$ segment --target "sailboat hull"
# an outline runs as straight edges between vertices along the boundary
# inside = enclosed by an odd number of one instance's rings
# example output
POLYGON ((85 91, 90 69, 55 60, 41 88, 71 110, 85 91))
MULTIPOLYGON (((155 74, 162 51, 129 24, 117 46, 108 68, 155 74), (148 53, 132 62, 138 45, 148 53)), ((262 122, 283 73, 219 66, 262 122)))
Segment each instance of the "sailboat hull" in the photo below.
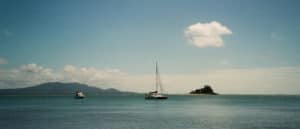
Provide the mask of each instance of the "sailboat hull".
POLYGON ((169 98, 167 96, 159 95, 145 95, 145 99, 148 100, 164 100, 169 98))
POLYGON ((82 96, 76 96, 73 98, 78 99, 84 99, 86 97, 82 96))
POLYGON ((168 97, 145 97, 146 100, 164 100, 168 99, 168 97))

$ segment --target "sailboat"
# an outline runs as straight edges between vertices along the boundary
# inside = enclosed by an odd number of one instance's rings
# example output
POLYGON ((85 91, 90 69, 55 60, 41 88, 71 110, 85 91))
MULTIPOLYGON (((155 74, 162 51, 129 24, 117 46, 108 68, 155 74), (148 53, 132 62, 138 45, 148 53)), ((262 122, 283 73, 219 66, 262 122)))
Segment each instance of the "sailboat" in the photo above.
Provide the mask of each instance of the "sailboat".
POLYGON ((158 65, 156 61, 156 65, 155 80, 155 91, 150 92, 145 95, 145 99, 151 99, 151 100, 155 99, 153 100, 158 99, 156 100, 161 99, 168 99, 168 97, 163 94, 163 90, 162 85, 160 78, 158 69, 158 65))
POLYGON ((76 91, 75 98, 77 99, 81 99, 85 98, 85 96, 82 91, 76 91))

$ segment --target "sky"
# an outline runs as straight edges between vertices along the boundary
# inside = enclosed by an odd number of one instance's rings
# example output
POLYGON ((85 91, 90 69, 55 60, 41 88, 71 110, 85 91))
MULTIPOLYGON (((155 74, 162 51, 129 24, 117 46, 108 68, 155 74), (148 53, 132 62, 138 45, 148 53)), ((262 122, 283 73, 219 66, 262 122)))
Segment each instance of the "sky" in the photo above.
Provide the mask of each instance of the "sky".
POLYGON ((300 31, 300 2, 295 0, 253 0, 249 1, 231 0, 138 0, 90 0, 86 1, 78 0, 28 0, 24 1, 14 0, 0 0, 0 88, 20 88, 51 81, 72 82, 84 83, 102 88, 117 88, 121 90, 141 92, 147 92, 154 89, 154 83, 155 62, 158 62, 164 88, 167 93, 186 93, 207 84, 211 85, 216 92, 227 94, 300 94, 300 54, 298 54, 300 37, 298 35, 300 31))

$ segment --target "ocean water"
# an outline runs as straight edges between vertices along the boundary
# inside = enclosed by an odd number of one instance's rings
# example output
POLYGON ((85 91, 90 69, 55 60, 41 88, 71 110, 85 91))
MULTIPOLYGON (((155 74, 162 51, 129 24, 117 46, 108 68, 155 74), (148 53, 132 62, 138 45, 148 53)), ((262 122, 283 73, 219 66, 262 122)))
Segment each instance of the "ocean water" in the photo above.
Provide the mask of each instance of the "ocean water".
POLYGON ((221 95, 217 96, 169 96, 170 98, 164 101, 144 100, 142 96, 91 96, 81 100, 77 100, 72 97, 68 96, 0 96, 0 128, 3 129, 300 129, 300 96, 258 96, 252 95, 248 96, 244 95, 221 95))

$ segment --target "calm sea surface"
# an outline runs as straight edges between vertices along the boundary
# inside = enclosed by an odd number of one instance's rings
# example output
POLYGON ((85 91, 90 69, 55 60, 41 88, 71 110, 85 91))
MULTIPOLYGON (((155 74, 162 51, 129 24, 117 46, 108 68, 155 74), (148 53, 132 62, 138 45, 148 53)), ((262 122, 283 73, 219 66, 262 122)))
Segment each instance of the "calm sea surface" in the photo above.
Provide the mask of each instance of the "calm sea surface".
POLYGON ((40 97, 36 96, 0 96, 0 128, 3 129, 300 129, 300 96, 250 96, 228 95, 222 95, 218 96, 170 96, 169 100, 162 101, 144 100, 142 96, 125 96, 119 97, 115 96, 111 97, 105 96, 91 96, 81 100, 77 100, 72 97, 66 96, 44 96, 40 97))

